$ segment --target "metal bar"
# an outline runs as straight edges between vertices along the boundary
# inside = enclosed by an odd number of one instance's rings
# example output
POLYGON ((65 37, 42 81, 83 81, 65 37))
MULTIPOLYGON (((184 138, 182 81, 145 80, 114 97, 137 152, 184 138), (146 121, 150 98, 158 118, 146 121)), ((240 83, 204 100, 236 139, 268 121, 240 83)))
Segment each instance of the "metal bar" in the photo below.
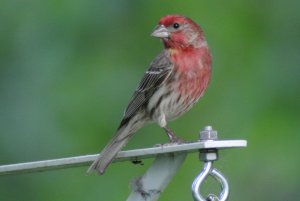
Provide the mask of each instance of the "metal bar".
MULTIPOLYGON (((117 156, 115 162, 120 161, 124 161, 140 159, 144 159, 154 157, 159 154, 162 154, 178 152, 185 152, 189 153, 192 152, 196 152, 200 149, 217 148, 217 149, 230 148, 246 147, 248 141, 242 140, 218 140, 214 141, 201 141, 189 143, 177 144, 169 144, 161 145, 154 147, 150 148, 140 149, 125 151, 121 151, 117 156)), ((13 174, 45 171, 59 169, 74 167, 85 166, 89 165, 93 161, 95 160, 98 154, 88 155, 56 159, 40 161, 22 163, 16 164, 4 165, 0 166, 0 176, 4 175, 13 174)))
POLYGON ((170 154, 172 153, 166 154, 158 155, 154 161, 152 165, 142 177, 136 180, 133 184, 133 189, 127 200, 128 201, 156 201, 159 197, 165 188, 176 173, 183 163, 186 157, 187 153, 181 152, 182 153, 170 154))

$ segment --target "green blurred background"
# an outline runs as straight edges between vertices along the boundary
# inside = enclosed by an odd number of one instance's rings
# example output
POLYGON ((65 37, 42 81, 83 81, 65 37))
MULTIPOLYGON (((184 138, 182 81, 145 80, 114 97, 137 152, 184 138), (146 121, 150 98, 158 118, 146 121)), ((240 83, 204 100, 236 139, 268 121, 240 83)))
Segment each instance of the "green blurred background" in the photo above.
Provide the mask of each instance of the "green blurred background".
MULTIPOLYGON (((223 151, 216 165, 228 178, 231 189, 230 201, 277 200, 296 200, 300 195, 299 187, 300 151, 300 70, 299 66, 300 60, 300 2, 295 0, 283 1, 248 1, 244 0, 212 1, 197 0, 185 1, 137 1, 69 0, 35 1, 1 0, 0 6, 0 164, 7 164, 97 153, 107 142, 113 134, 120 120, 133 91, 151 60, 161 51, 162 45, 159 40, 150 37, 150 33, 159 19, 166 14, 182 14, 190 17, 200 24, 204 30, 213 55, 213 70, 212 81, 203 99, 191 111, 175 121, 170 123, 170 127, 180 136, 187 140, 196 140, 199 130, 206 125, 213 125, 222 139, 248 139, 248 148, 223 151)), ((38 173, 0 177, 0 200, 7 201, 29 200, 34 201, 60 201, 125 200, 130 191, 130 180, 141 175, 151 164, 152 160, 144 160, 145 166, 135 166, 128 162, 113 164, 103 177, 85 175, 86 167, 38 173)), ((192 200, 190 189, 192 181, 202 167, 195 154, 190 154, 178 173, 161 196, 161 200, 174 201, 192 200)), ((157 125, 149 125, 139 131, 125 149, 148 147, 168 141, 165 135, 157 125)), ((207 181, 207 189, 216 186, 212 183, 207 181)))

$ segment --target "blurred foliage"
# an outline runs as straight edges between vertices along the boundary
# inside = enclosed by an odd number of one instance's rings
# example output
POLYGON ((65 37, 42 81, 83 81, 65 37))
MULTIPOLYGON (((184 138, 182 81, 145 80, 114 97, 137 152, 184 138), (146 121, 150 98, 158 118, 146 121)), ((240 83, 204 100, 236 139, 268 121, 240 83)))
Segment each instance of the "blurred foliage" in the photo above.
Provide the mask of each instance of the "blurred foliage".
MULTIPOLYGON (((299 122, 300 118, 300 58, 299 54, 300 38, 300 2, 295 0, 259 1, 232 0, 226 1, 205 1, 201 0, 181 1, 139 1, 69 0, 35 1, 1 0, 0 6, 0 164, 5 164, 72 156, 98 152, 114 133, 133 91, 151 60, 162 48, 162 43, 148 36, 161 16, 176 13, 186 15, 198 22, 205 31, 214 58, 212 82, 204 98, 189 113, 169 124, 178 135, 188 140, 195 140, 200 129, 209 124, 213 125, 219 132, 220 137, 224 139, 248 139, 247 149, 223 151, 217 165, 229 179, 231 190, 230 201, 274 200, 294 200, 300 196, 298 175, 296 171, 300 169, 300 157, 298 156, 300 144, 299 122)), ((146 160, 144 166, 134 166, 129 163, 121 163, 112 165, 103 177, 86 176, 85 172, 86 168, 76 168, 49 172, 0 177, 0 200, 10 201, 25 200, 70 200, 74 201, 91 200, 125 200, 130 190, 129 181, 143 173, 151 164, 151 160, 146 160)), ((162 195, 161 200, 171 200, 176 201, 191 200, 190 184, 201 167, 196 154, 191 154, 179 172, 162 195)), ((166 137, 157 125, 149 125, 139 131, 129 144, 126 149, 152 146, 157 143, 163 143, 167 141, 166 137)))

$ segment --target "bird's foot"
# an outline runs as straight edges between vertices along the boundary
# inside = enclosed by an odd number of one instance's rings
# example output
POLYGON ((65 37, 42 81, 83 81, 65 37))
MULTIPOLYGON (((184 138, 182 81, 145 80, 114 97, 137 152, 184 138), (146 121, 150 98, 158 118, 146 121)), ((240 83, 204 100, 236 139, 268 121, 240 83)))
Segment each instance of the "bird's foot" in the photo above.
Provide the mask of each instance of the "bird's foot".
POLYGON ((173 143, 181 144, 185 142, 180 138, 174 134, 174 132, 170 129, 166 127, 164 127, 164 129, 170 141, 170 144, 175 144, 173 143))

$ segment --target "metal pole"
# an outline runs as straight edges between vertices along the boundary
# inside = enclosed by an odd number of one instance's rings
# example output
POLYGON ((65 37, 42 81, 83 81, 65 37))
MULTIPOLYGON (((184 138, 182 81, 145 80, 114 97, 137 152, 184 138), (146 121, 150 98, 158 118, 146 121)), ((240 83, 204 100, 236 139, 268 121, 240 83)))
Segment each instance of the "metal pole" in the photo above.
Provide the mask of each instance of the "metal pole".
MULTIPOLYGON (((125 161, 133 161, 139 159, 143 159, 156 157, 157 155, 171 153, 175 153, 186 152, 184 153, 198 152, 199 149, 216 148, 220 149, 227 148, 232 148, 245 147, 247 143, 245 140, 219 140, 217 141, 211 141, 201 142, 199 141, 190 143, 178 144, 171 144, 158 146, 150 148, 140 149, 125 151, 121 151, 117 156, 114 162, 125 161)), ((72 167, 87 166, 93 161, 94 161, 98 154, 92 155, 87 155, 71 157, 55 159, 39 161, 22 163, 5 165, 0 165, 0 176, 12 174, 47 171, 52 170, 70 168, 72 167)))
POLYGON ((136 180, 133 184, 133 189, 127 200, 128 201, 156 201, 159 197, 165 188, 176 173, 183 163, 186 157, 187 153, 182 152, 175 154, 168 154, 158 155, 154 161, 152 165, 142 177, 136 180))

